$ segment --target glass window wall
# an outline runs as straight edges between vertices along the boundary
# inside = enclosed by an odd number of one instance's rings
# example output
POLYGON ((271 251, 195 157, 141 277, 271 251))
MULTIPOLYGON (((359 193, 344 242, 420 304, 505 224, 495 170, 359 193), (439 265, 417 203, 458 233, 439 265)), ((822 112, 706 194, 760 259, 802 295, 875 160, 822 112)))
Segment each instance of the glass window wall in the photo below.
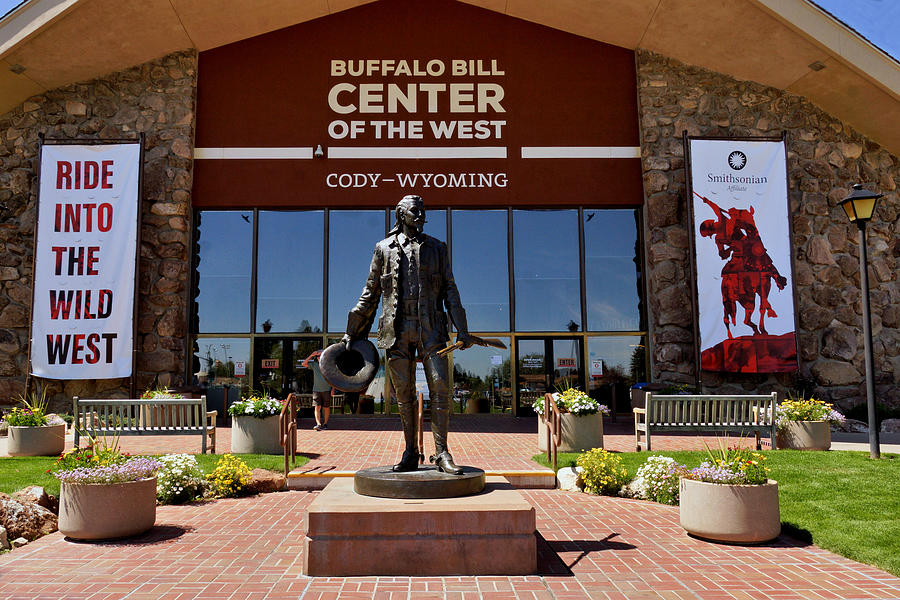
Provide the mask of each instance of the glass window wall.
MULTIPOLYGON (((570 356, 554 343, 552 351, 575 365, 577 379, 584 380, 592 395, 618 399, 618 387, 647 378, 642 296, 639 214, 633 210, 588 209, 538 210, 436 209, 429 209, 426 233, 449 243, 452 263, 471 331, 507 335, 508 345, 534 362, 526 347, 532 337, 564 339, 564 348, 585 348, 570 356)), ((250 211, 201 211, 196 215, 197 230, 195 339, 193 372, 195 384, 202 378, 214 386, 246 386, 268 374, 274 390, 279 384, 284 392, 308 388, 304 373, 283 355, 284 373, 263 373, 261 358, 273 358, 257 341, 267 340, 295 351, 326 345, 344 331, 348 311, 358 299, 370 267, 373 248, 385 235, 387 216, 393 222, 393 210, 250 211), (233 363, 238 355, 246 365, 246 377, 235 373, 233 363), (328 302, 324 303, 326 274, 328 302)), ((510 365, 510 352, 476 347, 454 354, 457 409, 464 410, 470 398, 481 398, 494 408, 512 405, 533 386, 510 384, 510 376, 527 377, 531 363, 510 365)))

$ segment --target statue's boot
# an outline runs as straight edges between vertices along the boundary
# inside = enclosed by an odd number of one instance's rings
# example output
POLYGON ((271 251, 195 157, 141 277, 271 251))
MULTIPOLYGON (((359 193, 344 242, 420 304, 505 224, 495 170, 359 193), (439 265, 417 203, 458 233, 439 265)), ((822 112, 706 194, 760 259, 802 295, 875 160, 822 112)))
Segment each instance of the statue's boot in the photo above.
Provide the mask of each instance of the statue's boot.
POLYGON ((392 471, 397 472, 406 472, 418 470, 419 460, 419 455, 418 448, 414 446, 413 448, 407 447, 404 451, 399 463, 392 466, 392 471))
POLYGON ((463 474, 463 469, 455 464, 452 456, 447 448, 447 436, 448 432, 450 415, 448 403, 445 399, 435 399, 431 409, 432 430, 435 446, 435 455, 431 457, 431 461, 435 464, 438 470, 449 474, 458 475, 463 474))
POLYGON ((463 469, 455 464, 452 456, 449 451, 445 450, 444 451, 431 457, 431 461, 435 464, 438 470, 453 475, 462 475, 464 471, 463 469))
POLYGON ((399 463, 395 464, 392 468, 393 471, 398 472, 414 471, 418 469, 420 455, 418 450, 417 429, 417 418, 416 416, 417 404, 410 402, 398 402, 398 409, 400 414, 405 443, 405 449, 399 463))

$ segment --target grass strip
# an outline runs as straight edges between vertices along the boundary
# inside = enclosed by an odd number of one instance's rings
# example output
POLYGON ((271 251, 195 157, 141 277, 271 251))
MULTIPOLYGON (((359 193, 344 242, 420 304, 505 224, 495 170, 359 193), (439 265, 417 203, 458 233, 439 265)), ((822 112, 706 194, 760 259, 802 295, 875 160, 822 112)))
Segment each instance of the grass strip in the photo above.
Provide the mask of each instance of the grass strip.
MULTIPOLYGON (((1 457, 0 462, 0 492, 10 494, 31 485, 43 486, 48 494, 59 496, 60 482, 51 474, 46 471, 52 469, 57 457, 1 457)), ((284 458, 280 455, 247 454, 238 455, 251 469, 259 468, 282 473, 284 458)), ((203 473, 212 472, 216 463, 223 455, 194 454, 203 473)), ((299 467, 309 461, 307 457, 297 456, 295 466, 299 467)))
MULTIPOLYGON (((762 452, 768 459, 771 478, 779 482, 779 503, 784 533, 854 560, 876 566, 900 577, 900 455, 883 453, 881 461, 869 459, 868 452, 775 450, 762 452)), ((668 456, 689 467, 697 466, 708 457, 705 451, 617 452, 631 477, 650 455, 668 456)), ((558 467, 574 466, 578 453, 559 453, 558 467)), ((540 465, 549 466, 543 454, 533 457, 540 465)))

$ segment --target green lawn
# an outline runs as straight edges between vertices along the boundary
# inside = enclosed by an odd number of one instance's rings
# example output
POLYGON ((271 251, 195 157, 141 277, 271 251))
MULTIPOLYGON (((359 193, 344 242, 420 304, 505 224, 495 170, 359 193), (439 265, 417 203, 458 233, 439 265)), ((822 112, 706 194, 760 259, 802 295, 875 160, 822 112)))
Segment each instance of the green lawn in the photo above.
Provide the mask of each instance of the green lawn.
MULTIPOLYGON (((9 494, 30 485, 38 485, 44 487, 50 495, 59 495, 59 481, 48 472, 56 461, 56 457, 2 457, 0 461, 0 492, 9 494)), ((242 454, 237 456, 246 463, 251 469, 260 468, 282 473, 284 458, 280 455, 242 454)), ((196 454, 195 456, 204 474, 212 471, 221 455, 196 454)), ((309 461, 307 457, 298 456, 294 466, 300 466, 309 461)))
MULTIPOLYGON (((900 576, 900 455, 883 454, 880 461, 871 460, 866 452, 830 451, 825 452, 778 450, 762 452, 768 457, 771 478, 779 482, 780 509, 784 533, 796 538, 812 542, 821 547, 855 560, 873 565, 900 576)), ((681 451, 677 452, 651 452, 655 455, 669 456, 689 467, 696 466, 706 458, 706 451, 681 451)), ((618 453, 631 477, 651 453, 618 453)), ((558 467, 573 465, 578 454, 562 454, 558 455, 558 467)), ((542 454, 534 457, 536 462, 549 466, 542 454)))

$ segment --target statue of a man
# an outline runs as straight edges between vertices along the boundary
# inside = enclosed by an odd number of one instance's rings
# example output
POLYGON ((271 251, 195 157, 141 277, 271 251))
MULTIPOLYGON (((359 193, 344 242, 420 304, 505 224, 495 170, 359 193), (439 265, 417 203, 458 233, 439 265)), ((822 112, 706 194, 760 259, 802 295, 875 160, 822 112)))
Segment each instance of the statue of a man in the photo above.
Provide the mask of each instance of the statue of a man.
POLYGON ((449 341, 447 312, 458 333, 457 338, 464 349, 472 345, 465 314, 452 273, 446 244, 423 233, 425 210, 422 197, 409 195, 401 199, 396 208, 397 223, 385 239, 377 243, 365 287, 357 304, 349 313, 346 334, 342 340, 348 347, 353 340, 366 338, 370 330, 377 310, 379 297, 383 297, 383 315, 378 325, 378 346, 388 351, 388 367, 392 384, 396 391, 406 447, 400 462, 393 466, 393 471, 414 471, 418 469, 417 425, 417 406, 415 388, 416 357, 423 361, 430 397, 431 421, 435 450, 432 460, 440 471, 453 474, 462 474, 463 470, 455 464, 447 446, 447 438, 450 414, 449 397, 449 366, 447 357, 435 354, 449 341))

